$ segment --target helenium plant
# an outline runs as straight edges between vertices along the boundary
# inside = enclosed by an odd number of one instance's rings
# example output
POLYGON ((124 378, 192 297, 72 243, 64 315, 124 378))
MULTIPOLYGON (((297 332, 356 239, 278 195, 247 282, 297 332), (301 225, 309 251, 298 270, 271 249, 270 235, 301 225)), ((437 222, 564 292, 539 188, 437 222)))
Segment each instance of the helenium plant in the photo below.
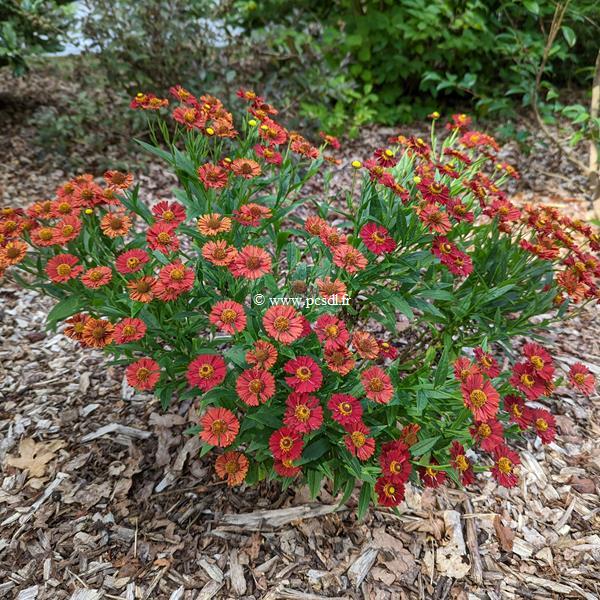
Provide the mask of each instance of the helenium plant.
MULTIPOLYGON (((3 209, 0 224, 0 263, 20 284, 38 289, 59 299, 47 318, 50 326, 64 322, 64 334, 86 347, 102 348, 125 368, 127 380, 135 389, 154 392, 165 409, 172 402, 195 399, 199 422, 187 431, 202 438, 201 454, 214 453, 216 475, 234 486, 279 478, 286 485, 304 479, 315 496, 326 478, 343 503, 360 481, 359 513, 363 514, 372 498, 384 506, 400 505, 408 479, 430 486, 472 484, 477 472, 490 470, 501 485, 516 485, 519 459, 508 442, 529 430, 547 444, 555 438, 555 418, 540 404, 562 381, 548 352, 536 341, 514 348, 513 339, 530 336, 597 299, 599 235, 587 224, 567 218, 551 207, 515 206, 501 188, 518 171, 497 159, 498 145, 489 135, 470 129, 470 118, 455 114, 443 129, 435 112, 428 139, 397 136, 367 160, 351 162, 352 184, 346 194, 330 200, 308 191, 307 182, 319 173, 327 183, 327 162, 335 162, 340 141, 324 133, 319 147, 277 122, 277 110, 249 90, 239 90, 248 114, 236 120, 214 96, 197 97, 178 86, 169 90, 176 102, 139 93, 130 106, 147 114, 151 143, 139 142, 143 148, 168 164, 179 180, 173 199, 147 203, 130 173, 107 171, 102 185, 90 175, 80 175, 58 188, 55 200, 36 202, 26 209, 3 209)), ((568 374, 569 383, 587 395, 594 391, 594 378, 582 364, 575 364, 568 374)))

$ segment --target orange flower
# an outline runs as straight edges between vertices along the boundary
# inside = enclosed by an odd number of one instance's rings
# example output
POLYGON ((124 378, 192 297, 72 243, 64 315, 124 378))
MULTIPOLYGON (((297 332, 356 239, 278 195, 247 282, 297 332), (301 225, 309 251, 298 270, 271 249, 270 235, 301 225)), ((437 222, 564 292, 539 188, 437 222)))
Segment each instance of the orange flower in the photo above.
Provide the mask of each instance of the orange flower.
POLYGON ((275 347, 269 342, 261 340, 255 341, 255 343, 253 348, 247 352, 245 358, 247 363, 269 371, 275 364, 278 357, 278 353, 275 347))
POLYGON ((202 429, 200 433, 200 438, 208 444, 221 447, 226 447, 232 444, 239 431, 240 426, 237 418, 230 410, 219 407, 209 407, 201 419, 200 422, 202 429))
POLYGON ((0 263, 6 266, 15 265, 23 261, 27 252, 27 244, 17 240, 13 241, 9 241, 4 247, 0 248, 0 263))
POLYGON ((363 359, 372 360, 376 358, 379 354, 379 344, 374 336, 367 332, 358 331, 353 334, 352 343, 357 352, 363 359))
POLYGON ((260 175, 261 171, 260 165, 255 161, 250 159, 240 158, 233 160, 231 165, 231 169, 234 174, 238 176, 242 177, 246 179, 250 179, 260 175))
POLYGON ((241 249, 230 266, 231 273, 236 277, 243 277, 249 279, 257 279, 271 271, 271 258, 265 250, 256 246, 249 245, 241 249))
POLYGON ((279 342, 285 344, 290 344, 300 338, 303 332, 303 323, 301 315, 291 306, 271 306, 265 313, 263 317, 263 325, 267 334, 279 342))
POLYGON ((231 246, 224 240, 218 240, 216 241, 208 241, 202 248, 202 256, 211 263, 217 266, 227 266, 233 262, 237 255, 237 250, 235 247, 231 246))
POLYGON ((132 221, 123 211, 113 213, 106 213, 101 220, 100 227, 103 233, 108 237, 113 239, 117 237, 126 235, 131 227, 132 221))
POLYGON ((145 357, 129 365, 126 370, 127 383, 138 390, 148 391, 154 389, 160 378, 160 368, 157 362, 149 358, 145 357))
POLYGON ((93 289, 98 288, 107 284, 112 280, 112 272, 110 268, 105 266, 99 266, 87 270, 81 277, 82 283, 87 287, 93 289))
POLYGON ((233 451, 229 451, 219 456, 215 463, 215 470, 218 476, 222 479, 227 479, 227 484, 232 487, 241 484, 244 480, 248 471, 249 462, 245 455, 239 452, 233 451))
POLYGON ((224 300, 216 303, 211 310, 209 317, 210 322, 216 326, 221 330, 234 335, 244 330, 246 326, 246 315, 243 306, 236 302, 229 300, 224 300))
POLYGON ((343 300, 347 294, 347 287, 341 280, 337 279, 333 280, 328 276, 323 279, 317 279, 316 283, 319 293, 322 297, 327 299, 334 298, 338 301, 343 300))
POLYGON ((230 217, 225 217, 216 213, 204 214, 198 219, 197 228, 202 235, 209 236, 215 236, 221 233, 225 233, 231 230, 232 223, 230 217))
POLYGON ((97 319, 90 316, 85 323, 82 334, 82 343, 86 346, 93 348, 103 348, 108 344, 112 343, 113 339, 114 326, 106 319, 97 319))
POLYGON ((103 177, 107 184, 113 188, 123 190, 128 188, 133 182, 133 175, 130 173, 125 173, 115 170, 110 170, 105 172, 103 177))
POLYGON ((154 297, 154 292, 153 290, 156 279, 150 276, 146 276, 135 280, 130 281, 127 285, 130 298, 135 301, 145 303, 149 303, 154 297))
POLYGON ((65 322, 66 326, 63 332, 68 338, 78 341, 82 341, 83 337, 84 328, 87 321, 89 317, 82 313, 78 313, 69 318, 65 322))
POLYGON ((77 264, 79 260, 74 255, 68 254, 61 254, 51 258, 48 262, 46 268, 46 272, 52 281, 56 283, 64 283, 79 276, 83 270, 82 266, 77 264))
POLYGON ((359 250, 347 244, 343 244, 333 249, 333 263, 342 268, 349 273, 354 273, 365 268, 367 265, 367 260, 359 250))

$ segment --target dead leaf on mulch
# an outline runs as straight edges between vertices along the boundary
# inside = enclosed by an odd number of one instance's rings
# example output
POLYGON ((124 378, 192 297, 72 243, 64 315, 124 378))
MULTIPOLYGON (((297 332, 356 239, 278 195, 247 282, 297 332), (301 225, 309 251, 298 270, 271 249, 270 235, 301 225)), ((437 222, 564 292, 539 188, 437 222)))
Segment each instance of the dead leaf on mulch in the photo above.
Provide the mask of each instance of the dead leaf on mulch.
POLYGON ((49 442, 37 442, 31 438, 22 438, 19 444, 19 457, 8 455, 6 459, 6 464, 22 470, 28 470, 28 478, 39 478, 44 476, 48 463, 56 457, 56 452, 67 444, 61 440, 53 440, 49 442))
POLYGON ((513 548, 513 542, 515 535, 514 531, 507 527, 502 524, 501 520, 499 515, 496 515, 493 522, 495 530, 501 546, 504 551, 508 552, 512 552, 513 548))

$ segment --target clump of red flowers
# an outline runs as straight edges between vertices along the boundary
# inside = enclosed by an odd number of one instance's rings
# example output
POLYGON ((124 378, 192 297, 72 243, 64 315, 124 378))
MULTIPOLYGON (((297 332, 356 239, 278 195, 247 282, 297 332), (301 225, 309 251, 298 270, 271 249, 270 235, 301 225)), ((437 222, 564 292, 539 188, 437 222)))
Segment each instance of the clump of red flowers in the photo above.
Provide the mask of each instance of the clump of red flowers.
MULTIPOLYGON (((556 420, 545 405, 563 379, 548 350, 541 343, 525 342, 517 357, 497 350, 534 329, 533 316, 555 311, 561 317, 571 305, 598 302, 600 236, 592 226, 566 217, 550 206, 515 206, 501 186, 518 171, 497 158, 498 144, 487 134, 474 130, 469 116, 454 114, 440 136, 395 136, 363 162, 339 159, 340 140, 322 131, 316 143, 284 127, 275 108, 251 90, 238 91, 247 113, 236 119, 218 99, 176 86, 169 90, 171 100, 140 92, 130 104, 152 120, 151 139, 181 182, 176 197, 146 204, 135 187, 133 174, 112 170, 99 179, 85 173, 63 184, 51 200, 40 200, 25 208, 0 209, 0 273, 25 271, 35 286, 61 299, 49 316, 52 326, 63 320, 65 336, 86 347, 104 349, 124 364, 127 383, 140 392, 156 394, 165 407, 174 399, 192 400, 199 413, 193 431, 202 441, 202 453, 216 449, 215 474, 231 487, 279 477, 287 482, 303 476, 315 496, 324 478, 330 479, 334 493, 349 496, 357 479, 362 481, 361 511, 370 497, 388 508, 401 504, 409 481, 431 487, 474 484, 477 472, 488 471, 503 486, 518 484, 519 455, 507 445, 517 432, 548 445, 556 440, 556 420), (352 189, 340 199, 313 198, 305 186, 326 161, 352 170, 352 189), (408 346, 398 336, 399 324, 408 329, 408 346)), ((583 363, 575 363, 565 378, 574 391, 594 395, 595 377, 583 363)))

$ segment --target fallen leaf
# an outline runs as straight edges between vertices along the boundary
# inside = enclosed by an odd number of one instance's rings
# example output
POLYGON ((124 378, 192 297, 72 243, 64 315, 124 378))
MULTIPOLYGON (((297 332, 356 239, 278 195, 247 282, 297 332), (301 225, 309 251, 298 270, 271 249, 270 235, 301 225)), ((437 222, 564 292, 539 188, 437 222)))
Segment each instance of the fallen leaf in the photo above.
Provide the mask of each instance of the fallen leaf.
POLYGON ((513 542, 515 535, 514 531, 507 527, 503 525, 499 516, 500 515, 496 515, 493 522, 495 531, 498 538, 501 546, 503 550, 508 552, 512 552, 513 548, 513 542))
POLYGON ((54 459, 58 450, 66 445, 64 441, 60 440, 55 440, 48 442, 36 442, 31 438, 22 438, 19 444, 19 457, 7 456, 6 464, 22 470, 28 470, 29 478, 38 478, 43 476, 46 471, 47 463, 54 459))

